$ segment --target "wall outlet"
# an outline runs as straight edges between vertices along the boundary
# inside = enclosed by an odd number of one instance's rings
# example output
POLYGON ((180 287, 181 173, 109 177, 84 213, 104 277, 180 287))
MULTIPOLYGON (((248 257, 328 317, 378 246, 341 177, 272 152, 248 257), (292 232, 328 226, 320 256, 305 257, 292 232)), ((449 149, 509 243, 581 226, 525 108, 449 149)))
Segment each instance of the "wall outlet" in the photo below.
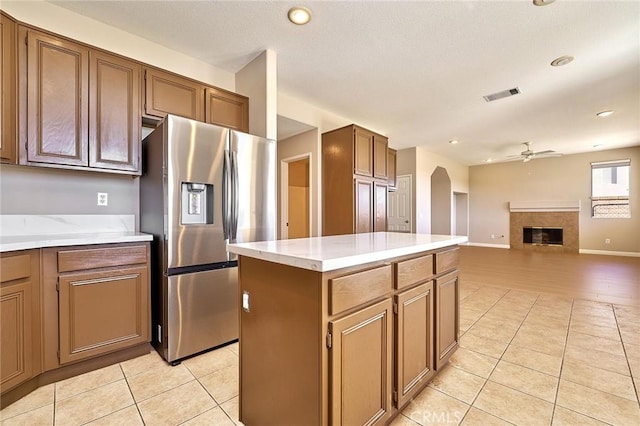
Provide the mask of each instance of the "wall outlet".
POLYGON ((611 242, 612 241, 608 238, 605 239, 605 244, 610 244, 611 242))
POLYGON ((100 206, 108 206, 108 193, 99 193, 101 192, 97 193, 97 205, 100 206))
POLYGON ((495 235, 493 234, 491 234, 490 237, 491 239, 495 239, 495 235))

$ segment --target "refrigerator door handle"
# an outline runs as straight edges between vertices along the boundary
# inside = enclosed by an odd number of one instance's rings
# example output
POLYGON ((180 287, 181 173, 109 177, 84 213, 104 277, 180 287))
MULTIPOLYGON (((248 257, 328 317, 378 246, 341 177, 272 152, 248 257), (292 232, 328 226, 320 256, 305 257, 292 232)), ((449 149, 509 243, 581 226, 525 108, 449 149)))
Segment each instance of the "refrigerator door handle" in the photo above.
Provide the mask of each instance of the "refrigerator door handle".
POLYGON ((230 238, 235 241, 237 237, 238 218, 239 202, 239 189, 237 153, 233 151, 231 153, 231 195, 232 193, 231 202, 231 221, 230 238))
POLYGON ((231 190, 230 173, 232 173, 230 165, 230 158, 229 151, 225 149, 224 156, 222 178, 222 222, 224 238, 226 240, 230 239, 230 220, 231 196, 232 198, 231 190))

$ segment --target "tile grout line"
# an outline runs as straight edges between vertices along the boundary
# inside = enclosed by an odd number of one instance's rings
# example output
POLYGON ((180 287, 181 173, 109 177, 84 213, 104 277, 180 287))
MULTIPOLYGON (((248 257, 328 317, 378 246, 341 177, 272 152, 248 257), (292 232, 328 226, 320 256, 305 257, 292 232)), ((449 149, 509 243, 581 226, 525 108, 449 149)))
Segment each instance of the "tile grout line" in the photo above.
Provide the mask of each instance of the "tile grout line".
POLYGON ((636 384, 636 381, 632 371, 628 356, 626 347, 624 343, 618 320, 618 318, 614 304, 611 304, 612 306, 614 317, 620 338, 621 343, 627 366, 629 370, 631 381, 633 387, 636 395, 636 403, 637 401, 640 407, 640 390, 636 384))
MULTIPOLYGON (((489 379, 502 359, 511 342, 521 327, 529 313, 539 298, 541 296, 537 295, 536 299, 527 312, 527 313, 520 323, 520 324, 514 335, 509 341, 505 349, 487 377, 484 383, 472 401, 469 405, 469 408, 463 417, 460 423, 462 423, 467 416, 472 407, 479 409, 473 405, 477 399, 484 389, 486 385, 489 381, 489 379)), ((499 301, 503 299, 506 295, 512 291, 512 289, 510 289, 500 297, 478 320, 478 321, 488 313, 492 309, 496 306, 499 301)), ((493 414, 487 413, 495 417, 512 424, 511 422, 493 414)))
POLYGON ((558 383, 555 394, 551 420, 552 424, 554 419, 556 410, 561 380, 562 380, 562 372, 565 360, 565 355, 567 350, 568 342, 568 338, 571 327, 571 322, 573 318, 573 312, 575 301, 574 297, 572 299, 569 320, 565 337, 565 343, 561 359, 560 370, 558 373, 558 383))
MULTIPOLYGON (((136 400, 131 389, 127 375, 125 372, 121 362, 119 365, 125 379, 125 383, 126 383, 132 398, 134 405, 143 424, 144 426, 146 423, 143 416, 137 401, 136 400)), ((151 349, 154 350, 156 349, 151 349)))

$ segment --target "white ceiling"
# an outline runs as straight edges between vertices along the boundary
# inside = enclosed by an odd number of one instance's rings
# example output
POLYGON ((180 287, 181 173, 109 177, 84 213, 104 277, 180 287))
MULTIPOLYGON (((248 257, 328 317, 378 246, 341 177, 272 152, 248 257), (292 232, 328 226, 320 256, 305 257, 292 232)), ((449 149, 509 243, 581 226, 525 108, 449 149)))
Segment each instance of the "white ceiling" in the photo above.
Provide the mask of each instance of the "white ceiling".
POLYGON ((465 164, 481 164, 487 157, 500 161, 525 149, 522 143, 531 140, 534 151, 553 150, 566 154, 594 150, 593 145, 602 144, 602 149, 640 145, 640 1, 560 1, 538 8, 529 0, 487 1, 449 1, 352 1, 338 2, 316 1, 56 1, 52 3, 177 50, 234 73, 268 47, 278 54, 278 90, 389 136, 392 148, 422 147, 465 164), (287 21, 286 12, 293 5, 305 5, 314 15, 308 26, 295 26, 287 21), (481 96, 518 86, 523 93, 487 104, 481 96), (551 60, 563 55, 574 55, 575 61, 563 67, 550 67, 551 60), (594 116, 598 111, 613 109, 616 113, 604 119, 594 116), (448 143, 451 138, 461 141, 456 146, 448 143))

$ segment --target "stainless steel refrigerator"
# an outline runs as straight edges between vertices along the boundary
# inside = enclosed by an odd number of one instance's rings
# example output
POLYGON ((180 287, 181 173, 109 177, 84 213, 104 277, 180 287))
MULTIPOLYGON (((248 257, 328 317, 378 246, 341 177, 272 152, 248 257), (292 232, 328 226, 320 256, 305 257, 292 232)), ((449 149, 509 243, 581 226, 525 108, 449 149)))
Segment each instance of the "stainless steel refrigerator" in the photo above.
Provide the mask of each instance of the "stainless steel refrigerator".
POLYGON ((237 258, 226 251, 226 243, 272 240, 276 238, 276 145, 274 141, 213 125, 176 116, 168 115, 157 128, 143 140, 143 173, 140 179, 140 230, 154 235, 152 266, 152 307, 153 341, 156 348, 168 362, 175 363, 188 356, 234 340, 238 338, 238 319, 237 258))

